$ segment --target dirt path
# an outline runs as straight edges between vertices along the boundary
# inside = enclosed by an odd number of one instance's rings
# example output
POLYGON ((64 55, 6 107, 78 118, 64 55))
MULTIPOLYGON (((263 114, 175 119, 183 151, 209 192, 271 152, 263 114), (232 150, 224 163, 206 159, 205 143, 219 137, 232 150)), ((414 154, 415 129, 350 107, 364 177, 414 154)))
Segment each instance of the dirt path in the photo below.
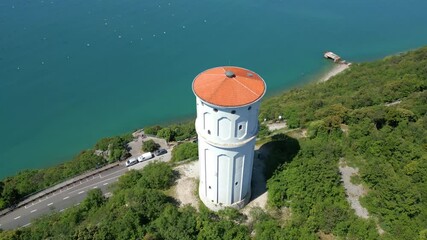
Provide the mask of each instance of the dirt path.
POLYGON ((366 190, 361 184, 357 185, 351 183, 351 177, 358 174, 359 169, 350 167, 341 159, 339 165, 339 171, 341 172, 341 176, 347 196, 347 199, 351 206, 355 211, 356 215, 360 217, 365 219, 369 218, 369 214, 367 209, 361 206, 359 199, 362 196, 366 195, 366 190))
POLYGON ((320 78, 319 82, 325 82, 327 81, 334 76, 342 72, 350 67, 350 65, 346 64, 336 64, 332 69, 323 76, 320 78))
POLYGON ((174 169, 180 172, 180 177, 177 181, 173 194, 175 198, 179 201, 181 206, 189 204, 198 210, 199 204, 198 196, 196 196, 199 177, 199 161, 194 161, 187 164, 180 165, 174 169))
POLYGON ((284 128, 288 127, 287 126, 287 125, 286 121, 282 121, 284 122, 273 123, 267 124, 269 131, 272 131, 284 128))

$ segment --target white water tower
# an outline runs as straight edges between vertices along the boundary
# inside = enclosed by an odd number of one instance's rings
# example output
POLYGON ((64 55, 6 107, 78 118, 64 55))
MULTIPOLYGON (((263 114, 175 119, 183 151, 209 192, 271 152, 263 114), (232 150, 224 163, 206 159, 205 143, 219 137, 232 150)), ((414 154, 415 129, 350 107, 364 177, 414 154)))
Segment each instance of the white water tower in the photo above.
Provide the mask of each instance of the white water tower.
POLYGON ((193 91, 196 96, 197 110, 196 128, 198 135, 198 145, 200 168, 200 174, 199 195, 204 204, 209 208, 216 211, 226 207, 242 208, 249 200, 251 195, 251 183, 255 142, 258 129, 258 119, 259 101, 265 93, 266 87, 264 80, 256 73, 243 68, 226 66, 209 69, 199 74, 194 80, 192 85, 193 91))

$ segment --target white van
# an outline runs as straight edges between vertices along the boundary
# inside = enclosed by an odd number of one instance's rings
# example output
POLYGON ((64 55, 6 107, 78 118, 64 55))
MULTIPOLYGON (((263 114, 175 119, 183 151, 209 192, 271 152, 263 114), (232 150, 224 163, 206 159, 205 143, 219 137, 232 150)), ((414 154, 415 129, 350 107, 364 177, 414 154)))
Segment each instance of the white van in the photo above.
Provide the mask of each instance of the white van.
POLYGON ((145 153, 138 157, 138 162, 142 162, 150 159, 154 157, 154 155, 150 152, 146 152, 148 153, 145 153))
POLYGON ((139 162, 138 161, 136 158, 131 158, 127 160, 126 163, 126 167, 132 166, 133 165, 139 162))

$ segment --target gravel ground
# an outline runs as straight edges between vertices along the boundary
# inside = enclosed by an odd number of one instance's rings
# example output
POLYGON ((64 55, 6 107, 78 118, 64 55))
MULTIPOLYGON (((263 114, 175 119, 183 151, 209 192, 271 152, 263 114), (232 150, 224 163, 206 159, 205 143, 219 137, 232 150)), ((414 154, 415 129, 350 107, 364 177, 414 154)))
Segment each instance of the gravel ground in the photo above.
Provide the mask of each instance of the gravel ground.
POLYGON ((347 196, 347 199, 351 206, 355 211, 356 215, 360 217, 365 219, 369 218, 369 214, 366 208, 362 207, 359 200, 359 197, 364 196, 366 193, 366 189, 361 185, 354 185, 350 180, 352 175, 357 175, 359 170, 358 168, 353 168, 348 166, 345 162, 341 160, 339 166, 339 171, 341 172, 341 176, 347 196))
MULTIPOLYGON (((199 197, 196 195, 199 178, 199 161, 195 161, 187 164, 180 165, 174 169, 180 172, 180 177, 177 181, 174 190, 173 196, 179 201, 181 205, 189 204, 197 209, 199 202, 199 197)), ((243 208, 242 212, 247 215, 249 214, 251 208, 256 207, 260 207, 265 209, 267 201, 266 181, 263 174, 264 164, 262 160, 255 158, 254 163, 252 181, 252 197, 249 203, 243 208)), ((255 155, 256 157, 258 152, 257 151, 255 155)))
POLYGON ((145 136, 143 131, 141 130, 139 130, 131 134, 136 138, 127 145, 131 148, 130 153, 132 157, 136 157, 140 156, 143 152, 142 151, 142 144, 143 142, 151 139, 155 141, 156 143, 160 144, 160 147, 168 150, 168 151, 172 150, 170 148, 164 139, 159 138, 149 137, 145 136))
POLYGON ((274 123, 267 124, 269 130, 272 131, 284 128, 288 127, 287 126, 287 125, 286 121, 282 122, 274 123))
POLYGON ((336 64, 330 71, 320 78, 319 82, 325 82, 327 81, 334 76, 344 71, 350 67, 350 65, 346 64, 336 64))
POLYGON ((187 164, 181 165, 175 168, 176 171, 179 171, 180 177, 177 181, 174 190, 174 197, 180 202, 181 206, 189 204, 198 210, 199 199, 196 195, 197 191, 197 183, 199 180, 199 161, 194 161, 187 164))

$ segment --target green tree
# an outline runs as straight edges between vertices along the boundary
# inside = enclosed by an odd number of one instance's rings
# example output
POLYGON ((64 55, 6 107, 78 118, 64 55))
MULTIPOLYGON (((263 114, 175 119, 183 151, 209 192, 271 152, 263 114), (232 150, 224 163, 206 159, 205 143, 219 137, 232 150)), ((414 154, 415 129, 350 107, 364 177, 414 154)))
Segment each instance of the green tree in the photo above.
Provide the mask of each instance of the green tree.
POLYGON ((111 163, 116 161, 125 159, 130 156, 129 152, 128 151, 127 145, 133 138, 132 134, 128 133, 120 136, 116 136, 112 137, 104 138, 98 141, 95 145, 95 149, 105 151, 109 150, 110 155, 109 153, 108 161, 111 163))
POLYGON ((197 239, 202 240, 214 240, 212 239, 219 240, 250 240, 248 228, 244 225, 238 225, 229 221, 221 220, 219 221, 214 221, 206 222, 202 229, 201 229, 197 239))
POLYGON ((150 140, 144 141, 142 145, 142 150, 145 152, 152 152, 160 148, 160 145, 153 140, 151 138, 150 140))
POLYGON ((3 187, 2 198, 6 206, 10 206, 17 203, 21 196, 19 194, 17 189, 12 185, 6 184, 4 188, 3 187))
POLYGON ((263 124, 259 124, 259 126, 258 137, 261 138, 266 137, 272 133, 269 130, 267 125, 263 124))
POLYGON ((167 127, 165 128, 160 129, 157 133, 157 137, 162 138, 166 140, 168 142, 175 140, 175 135, 174 131, 167 127))
POLYGON ((166 189, 170 187, 174 183, 175 179, 175 173, 170 165, 164 162, 155 162, 149 164, 141 170, 141 176, 137 183, 139 187, 154 189, 166 189))
POLYGON ((21 232, 18 228, 18 230, 10 230, 4 231, 0 229, 0 239, 5 240, 15 240, 24 239, 21 234, 21 232))
POLYGON ((427 229, 423 229, 425 230, 421 230, 419 234, 419 240, 427 240, 427 229))
POLYGON ((172 156, 171 160, 174 162, 186 160, 194 160, 198 158, 198 145, 195 143, 190 142, 186 142, 178 145, 173 148, 172 152, 172 156))
POLYGON ((172 240, 177 239, 187 240, 196 239, 198 234, 197 223, 197 213, 195 209, 191 207, 187 206, 179 210, 174 206, 168 205, 159 217, 152 224, 151 229, 152 235, 157 235, 158 239, 172 240))
POLYGON ((96 239, 97 233, 99 230, 98 231, 98 226, 89 225, 87 226, 77 228, 73 236, 73 239, 78 240, 92 240, 96 239))
POLYGON ((124 189, 128 189, 134 187, 135 185, 141 177, 142 176, 141 172, 142 171, 132 170, 119 177, 119 181, 115 184, 115 189, 119 191, 124 189))
POLYGON ((144 133, 147 134, 153 135, 157 135, 158 131, 162 129, 163 128, 157 125, 154 126, 145 127, 144 129, 144 133))
POLYGON ((106 200, 101 190, 97 188, 98 189, 93 189, 89 191, 84 201, 82 202, 81 207, 84 211, 88 211, 92 209, 96 209, 100 207, 104 204, 106 200))
POLYGON ((227 207, 225 209, 218 211, 218 215, 223 219, 230 221, 236 222, 238 223, 242 223, 247 219, 245 215, 239 212, 240 211, 234 208, 227 207))
POLYGON ((189 121, 185 123, 175 124, 168 127, 173 130, 174 138, 174 140, 179 141, 187 140, 191 138, 196 136, 196 132, 195 128, 194 121, 189 121))
MULTIPOLYGON (((126 207, 139 216, 143 219, 143 223, 147 223, 156 219, 161 213, 168 204, 168 199, 163 193, 158 190, 154 189, 150 189, 138 187, 134 187, 133 189, 128 189, 123 191, 119 197, 121 201, 126 207)), ((113 204, 108 207, 115 207, 113 204)))

